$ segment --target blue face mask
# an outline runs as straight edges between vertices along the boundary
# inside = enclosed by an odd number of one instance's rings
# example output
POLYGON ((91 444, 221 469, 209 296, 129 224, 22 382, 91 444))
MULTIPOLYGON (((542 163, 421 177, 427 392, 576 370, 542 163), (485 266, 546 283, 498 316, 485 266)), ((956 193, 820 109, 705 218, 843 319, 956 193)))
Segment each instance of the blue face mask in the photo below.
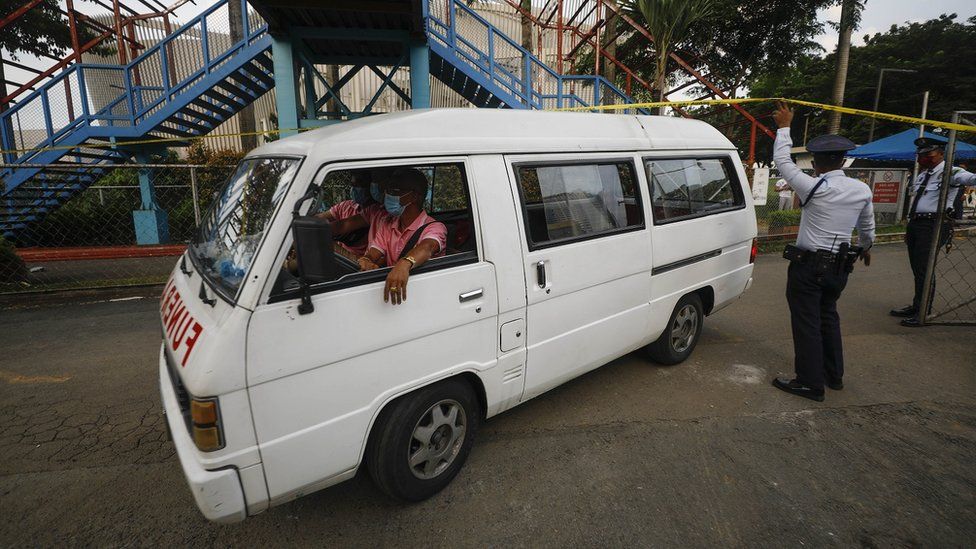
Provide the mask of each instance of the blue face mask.
POLYGON ((405 208, 405 205, 400 204, 400 197, 388 194, 385 194, 384 205, 387 212, 394 216, 401 216, 405 208))
POLYGON ((365 205, 369 199, 369 195, 367 193, 367 189, 360 187, 351 187, 350 195, 352 200, 361 205, 365 205))
POLYGON ((371 183, 369 189, 370 194, 373 200, 378 203, 383 202, 384 198, 384 194, 379 184, 377 183, 371 183))

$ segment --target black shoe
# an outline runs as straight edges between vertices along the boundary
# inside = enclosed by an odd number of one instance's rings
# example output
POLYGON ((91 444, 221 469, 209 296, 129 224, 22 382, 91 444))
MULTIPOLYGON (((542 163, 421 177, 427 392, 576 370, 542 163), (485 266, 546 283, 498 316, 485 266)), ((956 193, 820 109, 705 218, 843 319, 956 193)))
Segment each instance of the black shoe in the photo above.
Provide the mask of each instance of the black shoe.
POLYGON ((916 316, 917 311, 914 306, 910 305, 898 309, 894 309, 889 312, 890 316, 901 317, 912 317, 916 316))
POLYGON ((902 326, 909 327, 920 327, 924 326, 922 325, 917 317, 913 316, 913 317, 903 319, 900 323, 902 326))
POLYGON ((774 387, 789 393, 816 401, 820 402, 824 401, 824 393, 823 389, 818 390, 804 385, 795 380, 788 380, 785 378, 775 378, 772 383, 774 387))
POLYGON ((844 386, 843 381, 839 379, 835 381, 828 379, 825 384, 829 388, 836 391, 842 390, 844 386))

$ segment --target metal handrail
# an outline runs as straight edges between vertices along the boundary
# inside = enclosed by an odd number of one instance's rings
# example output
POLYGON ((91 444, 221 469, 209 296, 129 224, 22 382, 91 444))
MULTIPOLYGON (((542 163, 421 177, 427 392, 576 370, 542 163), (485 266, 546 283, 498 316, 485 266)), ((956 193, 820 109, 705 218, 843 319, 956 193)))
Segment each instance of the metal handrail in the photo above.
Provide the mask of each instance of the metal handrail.
MULTIPOLYGON (((14 136, 7 130, 12 128, 13 118, 40 99, 44 118, 45 138, 37 143, 33 148, 52 146, 80 125, 101 121, 109 122, 112 127, 117 122, 127 122, 131 126, 136 126, 145 116, 193 83, 203 74, 207 73, 267 31, 267 24, 251 29, 246 0, 220 0, 124 66, 98 63, 76 63, 0 115, 0 149, 14 150, 14 136), (207 33, 207 17, 233 1, 239 1, 242 5, 243 38, 229 45, 223 53, 211 59, 207 33), (170 82, 169 57, 169 47, 188 34, 198 34, 204 61, 203 66, 175 83, 170 82), (83 114, 55 129, 51 118, 49 91, 72 76, 76 75, 83 114), (122 91, 94 113, 90 113, 85 71, 113 71, 122 73, 123 84, 122 91), (159 64, 152 63, 152 74, 158 74, 163 86, 142 86, 133 84, 133 73, 143 68, 147 61, 159 54, 159 64), (136 104, 135 93, 140 90, 162 91, 159 98, 147 104, 136 104), (123 102, 127 102, 125 115, 106 114, 123 102)), ((6 161, 10 164, 34 155, 28 151, 14 157, 7 155, 6 161)))
POLYGON ((594 75, 563 75, 558 73, 520 44, 502 32, 461 0, 451 0, 448 6, 450 22, 445 22, 427 10, 425 14, 428 22, 427 28, 428 34, 453 52, 461 61, 469 64, 486 75, 490 83, 499 86, 529 108, 544 109, 543 99, 555 99, 558 107, 563 107, 565 101, 582 106, 598 105, 604 90, 608 90, 612 96, 629 102, 629 97, 606 78, 594 75), (523 74, 520 78, 496 63, 495 44, 498 40, 518 53, 526 64, 522 69, 523 74), (457 22, 458 11, 471 18, 487 35, 487 52, 462 34, 457 22), (564 83, 578 82, 593 86, 593 102, 589 103, 574 93, 565 92, 564 83), (542 72, 542 77, 552 79, 557 87, 555 96, 536 89, 532 80, 533 68, 542 72), (469 51, 474 52, 477 56, 472 55, 469 51))

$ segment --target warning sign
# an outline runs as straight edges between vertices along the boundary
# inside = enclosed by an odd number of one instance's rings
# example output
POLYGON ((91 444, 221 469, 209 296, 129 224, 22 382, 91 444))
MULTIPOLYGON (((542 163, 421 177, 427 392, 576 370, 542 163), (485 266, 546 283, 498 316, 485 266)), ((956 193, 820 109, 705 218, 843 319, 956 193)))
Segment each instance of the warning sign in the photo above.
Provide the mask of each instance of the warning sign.
MULTIPOLYGON (((900 181, 894 180, 886 179, 883 173, 881 180, 876 181, 874 185, 873 196, 872 202, 882 204, 896 204, 898 200, 900 181)), ((885 172, 886 175, 892 172, 885 172)))

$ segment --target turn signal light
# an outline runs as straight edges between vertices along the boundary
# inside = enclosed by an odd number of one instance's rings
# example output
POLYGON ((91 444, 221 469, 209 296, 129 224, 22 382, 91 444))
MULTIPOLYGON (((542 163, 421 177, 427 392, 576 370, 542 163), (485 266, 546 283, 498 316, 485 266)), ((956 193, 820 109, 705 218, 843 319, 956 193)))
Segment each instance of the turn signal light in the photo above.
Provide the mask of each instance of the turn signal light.
POLYGON ((219 430, 216 426, 206 427, 200 427, 193 425, 193 438, 196 445, 200 450, 206 452, 218 450, 222 447, 219 430))
POLYGON ((224 447, 223 439, 221 431, 218 401, 214 399, 203 400, 193 398, 190 403, 190 412, 192 423, 192 437, 199 450, 207 452, 218 450, 224 447))
POLYGON ((191 400, 191 417, 194 424, 201 425, 211 425, 217 423, 217 405, 216 401, 210 400, 207 401, 191 400))
POLYGON ((755 262, 758 252, 758 239, 754 239, 752 245, 749 263, 751 264, 755 262))

